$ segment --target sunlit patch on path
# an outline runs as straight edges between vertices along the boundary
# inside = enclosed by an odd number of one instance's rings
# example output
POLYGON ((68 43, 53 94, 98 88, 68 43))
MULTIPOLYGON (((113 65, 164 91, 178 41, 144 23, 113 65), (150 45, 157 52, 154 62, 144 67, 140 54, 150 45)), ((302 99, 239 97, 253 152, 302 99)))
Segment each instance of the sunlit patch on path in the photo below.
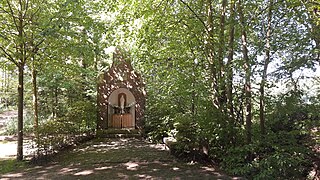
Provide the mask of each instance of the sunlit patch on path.
MULTIPOLYGON (((0 159, 14 159, 16 158, 17 150, 17 137, 15 136, 0 136, 0 159)), ((24 149, 24 154, 28 160, 29 159, 30 159, 32 155, 36 152, 36 148, 35 150, 33 141, 29 138, 25 138, 24 142, 24 146, 23 151, 24 149)))

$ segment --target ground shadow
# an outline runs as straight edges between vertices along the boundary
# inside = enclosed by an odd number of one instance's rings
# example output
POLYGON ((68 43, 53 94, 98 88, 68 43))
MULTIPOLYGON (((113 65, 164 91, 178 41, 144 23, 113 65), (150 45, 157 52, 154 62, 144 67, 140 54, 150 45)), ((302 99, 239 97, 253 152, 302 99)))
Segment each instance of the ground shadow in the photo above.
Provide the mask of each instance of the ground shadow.
POLYGON ((228 176, 220 172, 213 165, 204 165, 193 163, 182 162, 171 156, 167 150, 165 150, 163 145, 149 143, 145 141, 136 139, 119 139, 113 138, 111 139, 106 138, 102 139, 95 139, 80 145, 69 151, 65 151, 60 153, 49 163, 42 165, 35 165, 23 170, 0 176, 0 178, 7 179, 15 178, 16 179, 237 179, 228 176))

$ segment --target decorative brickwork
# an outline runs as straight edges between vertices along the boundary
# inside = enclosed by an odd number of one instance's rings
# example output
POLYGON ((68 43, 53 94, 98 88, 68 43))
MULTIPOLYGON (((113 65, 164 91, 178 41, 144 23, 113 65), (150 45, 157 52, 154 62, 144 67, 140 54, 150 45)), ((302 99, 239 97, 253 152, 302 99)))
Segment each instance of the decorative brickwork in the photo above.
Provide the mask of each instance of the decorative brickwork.
MULTIPOLYGON (((116 51, 115 55, 114 53, 113 63, 110 69, 100 76, 98 84, 98 93, 99 91, 98 100, 99 116, 97 124, 97 129, 106 129, 112 127, 110 124, 113 112, 112 110, 111 96, 112 92, 117 92, 120 90, 128 90, 125 98, 125 105, 128 106, 127 99, 131 93, 134 97, 132 111, 130 112, 132 115, 134 123, 134 128, 142 130, 144 125, 144 118, 145 102, 146 94, 143 81, 142 83, 141 75, 133 70, 131 63, 125 59, 119 51, 116 51)), ((117 103, 118 101, 118 94, 117 96, 117 103)))

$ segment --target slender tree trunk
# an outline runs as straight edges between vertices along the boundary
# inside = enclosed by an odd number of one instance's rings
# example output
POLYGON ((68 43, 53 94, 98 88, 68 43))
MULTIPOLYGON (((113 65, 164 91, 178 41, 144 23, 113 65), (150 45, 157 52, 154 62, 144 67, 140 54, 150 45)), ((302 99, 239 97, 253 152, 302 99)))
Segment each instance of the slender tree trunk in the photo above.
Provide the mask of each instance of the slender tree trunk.
POLYGON ((51 91, 52 95, 51 98, 52 108, 51 106, 52 110, 52 117, 54 118, 58 117, 58 111, 57 113, 58 105, 58 82, 57 78, 52 75, 54 79, 55 84, 54 85, 52 88, 52 93, 51 91))
POLYGON ((260 101, 259 105, 260 105, 259 109, 260 125, 261 136, 264 137, 266 129, 265 131, 265 87, 267 76, 267 71, 270 60, 270 44, 271 28, 272 12, 273 4, 273 0, 270 0, 268 15, 268 20, 266 38, 266 46, 265 50, 266 54, 264 65, 261 82, 260 85, 260 101))
MULTIPOLYGON (((82 94, 83 100, 89 100, 90 98, 90 96, 87 96, 86 91, 87 93, 87 86, 85 82, 86 78, 87 80, 87 75, 86 71, 83 71, 84 72, 80 74, 83 80, 84 80, 82 84, 83 85, 82 88, 82 94)), ((84 58, 85 58, 85 56, 82 52, 82 58, 83 56, 81 63, 81 68, 84 70, 86 70, 88 68, 88 64, 86 62, 84 58)))
POLYGON ((17 160, 21 161, 23 158, 23 102, 24 80, 23 78, 24 74, 24 69, 23 64, 20 64, 19 69, 19 76, 18 95, 18 138, 17 155, 17 160))
POLYGON ((33 106, 33 116, 34 122, 33 126, 34 130, 34 134, 36 138, 37 143, 39 146, 39 141, 38 126, 39 122, 38 121, 38 95, 37 80, 37 76, 36 61, 36 57, 38 46, 37 48, 34 44, 34 35, 32 34, 31 42, 30 43, 33 48, 32 53, 31 59, 32 61, 32 68, 31 66, 32 72, 32 84, 33 98, 32 102, 33 106))
POLYGON ((96 70, 97 74, 97 77, 96 82, 97 80, 96 84, 97 82, 96 87, 96 94, 97 92, 96 96, 97 94, 96 101, 96 125, 97 129, 101 129, 102 128, 100 116, 100 108, 99 104, 100 102, 99 95, 100 97, 99 91, 100 93, 99 88, 99 79, 100 81, 99 76, 100 78, 98 70, 96 67, 97 72, 96 70))
POLYGON ((6 67, 4 67, 3 72, 3 79, 2 92, 5 92, 6 90, 6 75, 7 77, 6 72, 6 67))
POLYGON ((2 97, 4 94, 3 82, 4 78, 3 76, 4 74, 2 71, 1 76, 2 80, 1 81, 1 91, 0 91, 2 95, 2 96, 0 95, 0 104, 3 104, 3 99, 5 98, 2 97))
POLYGON ((5 78, 6 74, 5 76, 6 70, 6 68, 3 68, 1 72, 1 79, 2 77, 1 84, 1 92, 4 92, 5 88, 5 78))
POLYGON ((58 110, 58 102, 59 104, 58 99, 58 86, 56 86, 54 90, 54 102, 55 116, 58 117, 59 117, 58 110))
POLYGON ((196 104, 195 106, 196 100, 196 92, 195 90, 196 78, 195 74, 196 68, 194 63, 192 69, 193 69, 192 74, 192 82, 191 86, 192 85, 191 104, 191 111, 193 116, 195 116, 196 112, 196 104))
POLYGON ((6 77, 5 84, 5 92, 8 92, 10 84, 9 85, 10 81, 9 79, 10 77, 8 70, 6 68, 6 74, 4 75, 6 75, 5 79, 6 77))
POLYGON ((224 63, 223 63, 225 48, 225 16, 226 10, 227 0, 223 0, 222 3, 222 5, 220 13, 220 23, 219 40, 218 59, 218 64, 217 62, 218 68, 218 75, 217 73, 218 78, 219 96, 220 94, 219 101, 220 107, 223 112, 226 112, 225 108, 226 98, 226 84, 224 76, 224 63))
POLYGON ((229 111, 231 119, 234 120, 233 95, 232 91, 233 87, 233 64, 234 46, 234 35, 235 31, 234 24, 235 23, 234 18, 234 9, 235 7, 234 2, 235 1, 231 0, 230 7, 230 19, 231 19, 229 35, 228 50, 227 72, 227 104, 229 111))
POLYGON ((210 67, 211 75, 211 79, 212 83, 211 88, 212 86, 212 98, 213 104, 217 109, 220 107, 219 100, 218 82, 217 75, 217 68, 215 60, 214 47, 214 37, 213 30, 214 26, 213 21, 213 13, 212 4, 211 0, 208 0, 206 1, 207 5, 207 31, 208 29, 207 36, 207 41, 206 48, 208 55, 208 59, 210 67))
POLYGON ((233 92, 232 94, 233 86, 233 67, 234 41, 234 1, 232 0, 230 2, 230 26, 229 31, 228 50, 228 58, 226 66, 226 111, 228 114, 228 120, 231 131, 231 141, 233 145, 236 139, 235 126, 236 125, 235 120, 233 106, 233 92))
POLYGON ((5 68, 5 84, 4 91, 5 95, 4 99, 5 107, 7 110, 9 103, 8 94, 9 88, 10 84, 9 86, 10 81, 9 78, 10 78, 9 73, 7 68, 5 68))
POLYGON ((25 50, 25 45, 23 41, 24 35, 23 28, 24 28, 23 24, 24 20, 23 18, 22 11, 24 9, 23 5, 20 0, 20 5, 21 11, 19 12, 18 25, 17 27, 18 31, 18 36, 20 41, 17 47, 17 52, 19 52, 19 59, 18 68, 19 72, 18 77, 19 75, 18 96, 18 132, 17 153, 17 160, 19 161, 23 160, 23 119, 24 93, 24 69, 26 57, 25 54, 26 54, 25 50))
POLYGON ((2 101, 4 106, 2 106, 6 109, 7 109, 8 103, 8 99, 7 101, 8 97, 7 99, 8 95, 7 96, 8 92, 8 85, 9 79, 8 81, 9 75, 8 77, 7 67, 5 66, 3 70, 3 74, 4 72, 3 76, 4 80, 3 78, 3 91, 2 89, 3 94, 2 92, 3 97, 2 101))
POLYGON ((239 13, 241 25, 241 30, 242 50, 244 62, 245 78, 245 88, 244 86, 245 95, 246 119, 246 129, 247 139, 246 137, 247 144, 250 144, 252 140, 252 114, 251 110, 252 106, 251 101, 251 65, 250 60, 248 54, 247 41, 246 26, 244 18, 243 9, 241 0, 239 0, 239 13))
POLYGON ((34 122, 34 132, 38 140, 38 123, 39 125, 38 118, 38 97, 37 80, 37 71, 36 71, 34 66, 33 65, 32 74, 32 78, 33 94, 33 106, 34 122))
POLYGON ((99 50, 97 49, 95 49, 95 52, 94 67, 97 74, 96 77, 96 129, 102 129, 101 121, 100 116, 100 107, 99 102, 100 104, 100 97, 99 99, 100 95, 99 92, 100 92, 99 88, 100 80, 100 75, 98 67, 99 61, 99 50))
POLYGON ((4 104, 6 97, 5 89, 6 85, 6 67, 4 67, 1 72, 2 72, 1 77, 2 78, 1 85, 1 92, 2 96, 0 96, 0 102, 2 105, 3 103, 5 108, 5 103, 4 104))
POLYGON ((52 114, 52 118, 56 118, 56 102, 55 104, 56 100, 55 101, 56 97, 55 99, 56 95, 56 87, 51 87, 53 88, 51 93, 52 93, 51 101, 52 107, 51 105, 52 114))
MULTIPOLYGON (((37 79, 37 72, 34 65, 33 66, 32 73, 32 77, 33 93, 33 106, 34 122, 34 132, 37 146, 39 149, 39 143, 40 143, 38 127, 39 123, 38 118, 38 96, 37 79)), ((34 62, 34 59, 33 60, 34 62)))
POLYGON ((55 93, 55 87, 53 87, 51 94, 52 92, 51 101, 52 107, 51 105, 52 114, 52 118, 55 118, 56 116, 56 112, 55 107, 56 109, 55 103, 55 99, 54 101, 55 97, 54 99, 55 93))

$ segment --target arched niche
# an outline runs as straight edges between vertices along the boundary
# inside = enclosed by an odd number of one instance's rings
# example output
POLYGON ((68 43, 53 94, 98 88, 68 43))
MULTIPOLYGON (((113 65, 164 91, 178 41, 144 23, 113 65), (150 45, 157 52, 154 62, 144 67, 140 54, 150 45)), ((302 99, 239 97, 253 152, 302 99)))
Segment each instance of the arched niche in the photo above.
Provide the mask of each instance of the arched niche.
POLYGON ((118 88, 111 93, 108 99, 108 127, 111 128, 133 128, 136 126, 135 121, 135 110, 136 100, 132 92, 125 88, 118 88), (130 124, 126 123, 125 125, 121 122, 114 122, 117 121, 122 121, 125 116, 131 120, 126 119, 130 122, 130 124), (121 112, 121 98, 125 99, 123 103, 124 107, 124 112, 121 112), (130 115, 130 117, 127 116, 130 115))

